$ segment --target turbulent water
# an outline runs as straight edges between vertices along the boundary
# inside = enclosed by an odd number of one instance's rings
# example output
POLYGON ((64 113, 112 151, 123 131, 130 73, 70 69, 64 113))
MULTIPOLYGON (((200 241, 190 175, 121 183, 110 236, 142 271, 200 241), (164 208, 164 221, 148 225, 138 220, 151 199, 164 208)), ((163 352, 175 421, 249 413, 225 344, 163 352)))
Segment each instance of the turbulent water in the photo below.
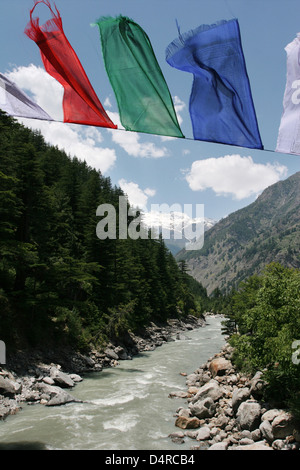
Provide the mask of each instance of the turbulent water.
POLYGON ((221 320, 217 318, 209 318, 206 327, 186 332, 188 339, 167 343, 151 352, 140 354, 131 360, 121 361, 119 366, 89 375, 71 391, 72 395, 84 401, 84 403, 73 403, 58 407, 46 407, 40 404, 24 406, 22 411, 0 423, 0 449, 91 450, 178 450, 189 449, 193 442, 188 439, 184 444, 174 444, 168 436, 176 430, 174 413, 178 407, 187 405, 184 399, 167 398, 170 392, 178 390, 186 391, 185 378, 179 373, 184 372, 188 374, 193 372, 221 348, 225 341, 221 333, 221 320))

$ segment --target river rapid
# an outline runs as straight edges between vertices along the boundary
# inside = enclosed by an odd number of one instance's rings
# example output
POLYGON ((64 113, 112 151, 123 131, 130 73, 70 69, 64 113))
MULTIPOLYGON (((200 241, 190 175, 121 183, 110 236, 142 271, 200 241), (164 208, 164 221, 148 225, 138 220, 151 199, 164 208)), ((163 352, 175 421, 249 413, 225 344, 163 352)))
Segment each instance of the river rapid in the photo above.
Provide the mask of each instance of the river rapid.
POLYGON ((181 406, 186 407, 186 400, 168 397, 171 392, 186 389, 185 378, 181 373, 191 374, 212 356, 220 350, 225 343, 225 339, 221 332, 221 317, 207 317, 207 326, 186 332, 188 339, 165 343, 153 351, 141 353, 130 360, 123 361, 116 367, 88 374, 72 391, 73 396, 83 401, 83 403, 72 403, 58 407, 47 407, 41 404, 27 405, 17 414, 0 423, 0 449, 69 450, 189 450, 191 444, 189 440, 183 444, 176 444, 167 436, 176 430, 174 412, 181 406))

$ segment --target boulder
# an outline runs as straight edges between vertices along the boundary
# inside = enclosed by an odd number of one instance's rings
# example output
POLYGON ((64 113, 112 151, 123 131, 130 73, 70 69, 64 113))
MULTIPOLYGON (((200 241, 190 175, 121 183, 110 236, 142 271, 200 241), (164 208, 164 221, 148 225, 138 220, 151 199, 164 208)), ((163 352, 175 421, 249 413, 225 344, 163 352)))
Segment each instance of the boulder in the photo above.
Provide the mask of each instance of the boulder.
POLYGON ((70 378, 72 379, 74 383, 78 383, 82 381, 83 379, 80 375, 76 374, 70 374, 70 378))
POLYGON ((222 357, 219 357, 214 359, 210 362, 209 369, 209 370, 212 375, 212 377, 225 375, 231 368, 232 370, 232 363, 228 360, 222 357))
POLYGON ((111 359, 118 360, 119 358, 118 354, 112 349, 108 348, 106 348, 104 352, 106 356, 107 356, 111 359))
POLYGON ((52 377, 46 376, 47 377, 43 377, 43 379, 42 379, 44 383, 50 385, 54 385, 55 383, 54 379, 52 377))
POLYGON ((232 408, 235 413, 238 409, 241 403, 244 401, 248 400, 248 399, 250 396, 250 389, 246 387, 245 388, 237 389, 237 390, 233 392, 232 399, 232 408))
POLYGON ((128 359, 128 355, 124 347, 120 346, 117 346, 114 351, 117 355, 119 360, 124 360, 128 359))
POLYGON ((272 442, 274 439, 274 437, 271 423, 267 420, 263 420, 259 427, 262 437, 268 441, 268 442, 272 442))
POLYGON ((263 379, 263 373, 260 371, 258 371, 254 376, 251 381, 250 393, 255 399, 259 399, 262 398, 264 388, 265 388, 266 383, 263 379))
POLYGON ((55 375, 52 377, 55 383, 64 388, 71 388, 74 386, 74 382, 70 377, 70 376, 65 373, 61 372, 62 371, 57 371, 56 375, 55 375))
POLYGON ((198 418, 194 417, 190 418, 184 416, 180 416, 176 419, 175 424, 175 426, 179 427, 182 429, 195 429, 200 427, 200 421, 198 418))
POLYGON ((261 407, 259 403, 254 401, 249 400, 242 403, 239 407, 237 413, 237 422, 240 428, 252 431, 258 427, 260 423, 261 411, 261 407))
POLYGON ((278 415, 282 413, 282 410, 276 409, 271 409, 267 411, 262 415, 261 420, 263 421, 268 420, 266 421, 272 422, 278 415))
POLYGON ((294 425, 293 418, 291 414, 287 412, 281 412, 272 422, 272 430, 274 437, 275 441, 277 439, 282 439, 293 434, 294 430, 294 425))
POLYGON ((243 450, 247 451, 249 450, 253 450, 257 451, 264 450, 268 451, 273 450, 272 448, 268 446, 262 441, 263 442, 257 442, 252 444, 246 445, 239 445, 233 448, 233 450, 243 450))
POLYGON ((76 402, 81 402, 81 401, 75 398, 67 392, 57 387, 58 389, 56 395, 51 398, 46 404, 45 406, 59 406, 63 405, 67 403, 76 402))
POLYGON ((185 399, 183 398, 187 398, 191 395, 187 392, 183 391, 173 391, 175 392, 170 392, 168 396, 170 398, 180 398, 185 399))
POLYGON ((208 448, 208 450, 219 450, 223 451, 228 449, 228 444, 229 446, 228 442, 224 441, 222 442, 213 444, 213 445, 208 448))
POLYGON ((21 393, 22 388, 21 384, 10 379, 2 376, 0 374, 0 394, 11 396, 21 393))
POLYGON ((224 391, 223 387, 221 387, 217 381, 213 379, 211 379, 211 380, 201 387, 195 396, 191 399, 191 403, 194 403, 198 401, 207 397, 211 398, 214 401, 216 401, 223 396, 225 392, 224 391))
POLYGON ((210 428, 208 426, 204 426, 202 427, 201 427, 197 434, 196 439, 197 441, 208 440, 210 437, 210 428))
POLYGON ((200 419, 210 418, 210 417, 214 416, 216 410, 216 406, 213 400, 209 397, 202 399, 193 404, 189 405, 190 410, 192 415, 195 416, 200 419))
POLYGON ((81 400, 75 398, 63 389, 59 387, 46 384, 42 382, 36 383, 34 388, 43 395, 44 399, 47 400, 46 406, 56 406, 61 405, 72 402, 76 402, 81 403, 81 400))

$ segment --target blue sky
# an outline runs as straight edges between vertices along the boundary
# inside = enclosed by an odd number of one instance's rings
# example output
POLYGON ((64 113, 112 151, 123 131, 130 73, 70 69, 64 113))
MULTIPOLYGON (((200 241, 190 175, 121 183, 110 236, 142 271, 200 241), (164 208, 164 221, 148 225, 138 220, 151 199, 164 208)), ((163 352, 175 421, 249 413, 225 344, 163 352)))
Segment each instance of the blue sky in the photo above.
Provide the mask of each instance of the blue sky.
MULTIPOLYGON (((56 0, 56 5, 62 16, 64 31, 82 64, 101 102, 114 121, 118 123, 118 111, 116 101, 104 67, 98 29, 90 25, 102 15, 128 15, 143 28, 149 37, 176 106, 182 130, 187 139, 163 139, 158 136, 56 123, 22 121, 27 125, 40 128, 47 141, 64 149, 71 155, 76 155, 111 178, 113 184, 123 187, 132 203, 151 209, 151 204, 204 204, 205 217, 217 220, 253 202, 265 187, 300 170, 300 156, 194 141, 188 107, 192 81, 191 75, 172 68, 165 62, 165 48, 178 36, 176 19, 183 33, 204 24, 211 24, 223 19, 237 18, 240 26, 243 49, 261 136, 265 150, 275 150, 282 111, 282 103, 286 79, 286 59, 285 46, 292 41, 300 30, 300 2, 296 0, 150 0, 56 0)), ((0 72, 12 79, 55 119, 61 118, 61 87, 44 73, 38 46, 24 34, 34 0, 0 0, 1 30, 0 72)), ((42 23, 50 17, 46 7, 39 5, 35 11, 35 16, 40 16, 42 23)))

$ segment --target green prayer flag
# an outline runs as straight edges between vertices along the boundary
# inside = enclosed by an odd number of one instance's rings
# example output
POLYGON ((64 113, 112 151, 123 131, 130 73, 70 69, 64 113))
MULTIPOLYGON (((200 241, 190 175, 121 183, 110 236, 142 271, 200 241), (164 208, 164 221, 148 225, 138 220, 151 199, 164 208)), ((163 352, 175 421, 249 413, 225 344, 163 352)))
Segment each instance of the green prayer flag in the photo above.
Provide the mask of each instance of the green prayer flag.
POLYGON ((121 122, 126 130, 177 137, 184 137, 179 126, 171 95, 159 65, 148 37, 141 27, 129 18, 122 16, 116 18, 102 17, 95 23, 99 26, 104 63, 109 79, 117 100, 121 122))

